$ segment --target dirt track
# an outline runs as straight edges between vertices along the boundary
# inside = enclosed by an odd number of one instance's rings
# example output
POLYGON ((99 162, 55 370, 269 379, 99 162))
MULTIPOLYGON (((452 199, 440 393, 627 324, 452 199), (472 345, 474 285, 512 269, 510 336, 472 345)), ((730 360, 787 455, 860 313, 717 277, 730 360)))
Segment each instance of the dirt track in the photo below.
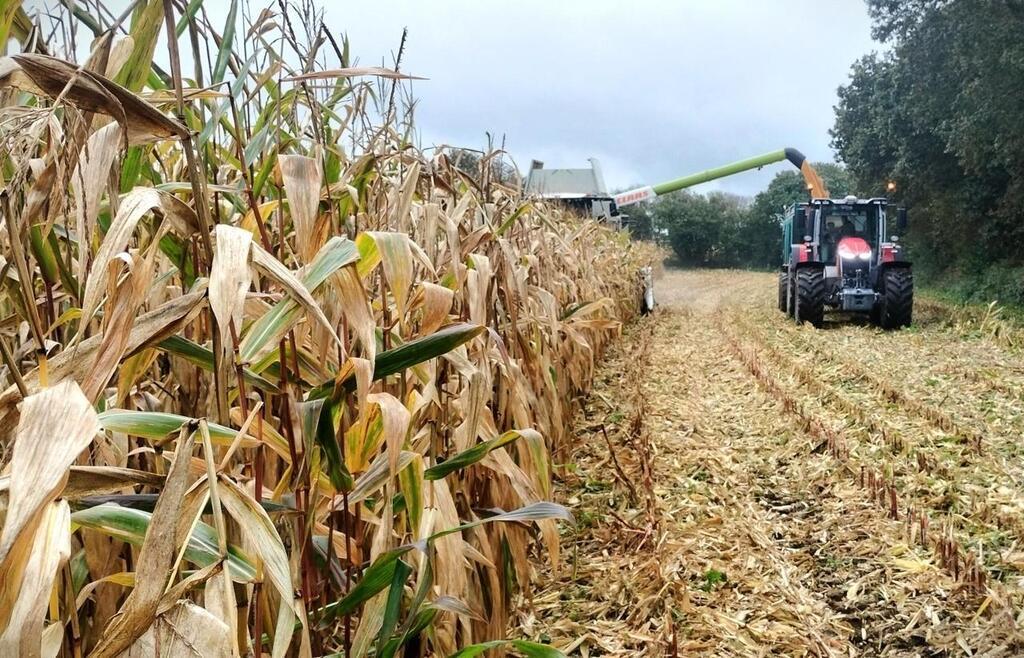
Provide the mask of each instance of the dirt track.
POLYGON ((548 585, 522 612, 522 633, 583 655, 807 655, 840 656, 1022 655, 1021 616, 1024 563, 1024 359, 985 332, 939 320, 942 311, 922 306, 915 328, 888 334, 867 325, 831 322, 822 330, 796 326, 775 309, 773 275, 715 271, 669 272, 657 282, 660 313, 628 334, 621 349, 609 356, 577 427, 584 440, 562 477, 562 495, 575 509, 580 524, 564 538, 574 563, 542 578, 548 585))

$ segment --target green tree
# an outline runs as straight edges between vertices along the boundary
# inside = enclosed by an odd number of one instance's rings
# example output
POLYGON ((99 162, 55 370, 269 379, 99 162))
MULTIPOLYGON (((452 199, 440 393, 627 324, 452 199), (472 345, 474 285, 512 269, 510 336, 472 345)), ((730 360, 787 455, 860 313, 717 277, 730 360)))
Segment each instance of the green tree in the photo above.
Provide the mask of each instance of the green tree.
POLYGON ((1018 0, 867 0, 876 37, 891 46, 885 55, 870 55, 854 64, 849 83, 840 89, 832 145, 863 188, 878 189, 887 180, 896 181, 898 198, 911 208, 911 230, 908 236, 913 258, 932 272, 955 267, 972 274, 998 260, 1000 266, 1024 263, 1019 244, 1024 238, 1024 99, 1024 1, 1018 0))
POLYGON ((736 264, 737 251, 735 241, 739 232, 737 227, 742 223, 745 210, 742 198, 714 191, 707 196, 685 191, 664 196, 649 205, 655 227, 668 231, 668 242, 681 264, 685 266, 727 266, 736 264))
POLYGON ((626 216, 625 225, 629 232, 631 237, 636 240, 655 240, 652 204, 648 203, 640 203, 635 205, 624 208, 621 212, 626 216))

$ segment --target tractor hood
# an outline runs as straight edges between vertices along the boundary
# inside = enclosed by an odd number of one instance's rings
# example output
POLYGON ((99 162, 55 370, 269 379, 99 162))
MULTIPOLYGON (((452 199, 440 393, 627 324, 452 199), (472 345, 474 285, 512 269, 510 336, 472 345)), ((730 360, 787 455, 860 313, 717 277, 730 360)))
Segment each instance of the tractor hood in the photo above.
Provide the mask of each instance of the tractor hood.
POLYGON ((836 252, 839 259, 844 260, 858 260, 869 261, 871 257, 871 249, 867 241, 859 237, 845 237, 839 241, 836 252))

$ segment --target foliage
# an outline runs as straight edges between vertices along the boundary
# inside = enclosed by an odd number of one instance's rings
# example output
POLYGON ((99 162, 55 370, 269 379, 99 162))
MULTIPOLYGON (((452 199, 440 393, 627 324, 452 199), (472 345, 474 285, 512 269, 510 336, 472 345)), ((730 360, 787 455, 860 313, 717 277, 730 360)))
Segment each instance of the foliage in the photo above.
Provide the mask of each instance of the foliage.
POLYGON ((660 229, 666 231, 668 242, 679 262, 685 266, 722 266, 732 264, 735 257, 736 238, 740 230, 745 210, 742 198, 721 192, 715 192, 705 195, 685 191, 661 197, 651 204, 653 223, 660 229))
POLYGON ((653 213, 653 204, 649 203, 640 203, 623 209, 622 214, 626 217, 625 226, 628 230, 632 239, 642 241, 651 241, 655 239, 655 227, 653 213))
POLYGON ((567 419, 590 384, 595 361, 636 309, 638 268, 649 261, 648 249, 597 223, 521 199, 519 189, 460 171, 443 149, 429 157, 406 142, 413 123, 398 70, 348 66, 348 51, 315 16, 279 5, 251 14, 222 28, 209 24, 194 1, 185 20, 168 3, 152 0, 127 13, 132 37, 120 37, 106 10, 66 6, 25 19, 16 1, 10 26, 23 51, 0 61, 0 193, 2 233, 0 448, 0 655, 206 655, 443 654, 504 635, 512 592, 529 585, 534 551, 559 565, 558 519, 570 518, 566 509, 551 502, 552 452, 568 449, 567 419), (80 68, 65 36, 71 26, 95 30, 94 50, 80 68), (154 42, 166 22, 181 38, 170 41, 170 71, 153 65, 154 42), (183 79, 177 49, 194 44, 192 79, 183 79))
POLYGON ((1024 212, 1024 109, 1021 82, 1024 78, 1024 5, 1017 0, 916 0, 912 2, 868 0, 869 11, 875 20, 875 35, 890 45, 885 54, 871 54, 854 64, 849 83, 840 89, 833 138, 836 150, 864 189, 881 190, 888 179, 896 182, 898 199, 911 207, 910 243, 913 257, 925 272, 961 271, 973 275, 989 267, 1015 266, 1024 262, 1017 246, 1024 235, 1020 218, 1024 212))

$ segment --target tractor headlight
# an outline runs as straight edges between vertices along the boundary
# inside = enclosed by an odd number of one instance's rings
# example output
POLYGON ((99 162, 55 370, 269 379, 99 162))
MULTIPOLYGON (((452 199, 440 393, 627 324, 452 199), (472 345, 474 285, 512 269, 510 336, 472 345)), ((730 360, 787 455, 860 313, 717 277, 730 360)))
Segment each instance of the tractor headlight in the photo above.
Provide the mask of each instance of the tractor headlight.
POLYGON ((859 254, 860 258, 865 261, 869 261, 871 259, 872 255, 870 251, 859 254))

